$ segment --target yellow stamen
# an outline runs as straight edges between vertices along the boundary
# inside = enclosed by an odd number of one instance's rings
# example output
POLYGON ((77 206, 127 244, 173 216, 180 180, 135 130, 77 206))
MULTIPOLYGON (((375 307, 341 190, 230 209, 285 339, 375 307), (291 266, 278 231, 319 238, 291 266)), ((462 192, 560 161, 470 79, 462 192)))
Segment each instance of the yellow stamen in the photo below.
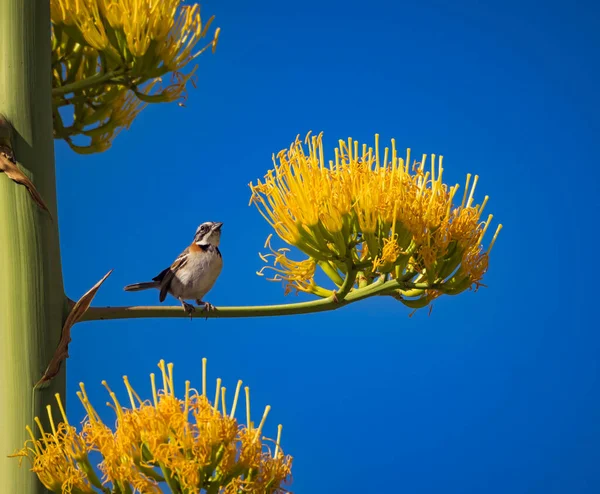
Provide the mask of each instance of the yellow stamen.
POLYGON ((174 386, 173 371, 173 363, 169 363, 167 366, 168 372, 168 381, 170 389, 170 395, 175 396, 174 386))
POLYGON ((153 401, 155 408, 158 404, 157 391, 156 386, 156 382, 155 375, 156 374, 152 373, 150 374, 151 384, 153 397, 153 401))
POLYGON ((191 384, 189 380, 185 380, 185 393, 184 416, 187 420, 189 408, 189 400, 190 386, 191 384))
POLYGON ((479 239, 480 244, 492 220, 494 215, 490 214, 484 224, 484 228, 483 228, 479 238, 479 239))
POLYGON ((168 395, 168 383, 166 370, 165 366, 165 362, 164 360, 160 360, 158 366, 161 371, 163 380, 163 392, 168 395))
POLYGON ((478 175, 475 175, 471 190, 468 201, 467 202, 467 208, 471 207, 475 190, 479 177, 478 175))
POLYGON ((486 205, 489 199, 489 196, 486 195, 482 203, 479 208, 479 215, 481 216, 486 205))
POLYGON ((38 416, 34 417, 34 421, 38 427, 41 433, 41 437, 46 447, 48 447, 48 441, 47 443, 46 433, 40 420, 38 416))
POLYGON ((221 399, 222 407, 222 415, 225 416, 227 415, 226 406, 226 389, 227 388, 223 387, 221 389, 221 395, 222 401, 221 399))
POLYGON ((503 226, 502 224, 499 224, 487 250, 488 255, 491 251, 501 230, 503 226))
POLYGON ((28 433, 34 446, 35 450, 38 455, 42 453, 42 451, 39 446, 37 441, 31 428, 29 425, 26 425, 26 430, 28 433))
POLYGON ((202 362, 202 395, 206 397, 206 385, 207 371, 206 373, 207 359, 203 357, 202 362))
POLYGON ((267 405, 264 412, 260 423, 257 432, 257 436, 261 436, 260 435, 262 432, 263 427, 267 417, 271 409, 270 405, 267 405))
POLYGON ((216 389, 215 398, 213 402, 213 407, 216 413, 218 411, 219 407, 220 392, 221 382, 222 382, 221 378, 217 378, 216 383, 216 389))
POLYGON ((51 406, 47 404, 46 408, 49 420, 49 421, 53 435, 56 438, 57 433, 53 418, 51 406))
POLYGON ((127 376, 125 375, 124 374, 123 379, 124 383, 126 387, 130 401, 132 409, 136 410, 136 406, 134 401, 134 397, 132 391, 132 389, 127 376))
POLYGON ((276 458, 278 457, 281 441, 282 429, 282 424, 279 424, 278 426, 278 430, 276 442, 276 446, 275 451, 273 457, 276 458))
POLYGON ((466 182, 462 200, 461 204, 461 208, 465 206, 465 203, 468 191, 471 175, 469 172, 466 177, 466 182))
POLYGON ((247 386, 243 389, 245 389, 246 401, 246 422, 249 429, 252 429, 251 425, 252 425, 250 418, 250 390, 248 386, 247 386))
POLYGON ((242 381, 238 380, 235 393, 231 411, 230 412, 230 418, 234 418, 236 410, 239 394, 242 385, 242 381))
POLYGON ((115 394, 109 387, 106 381, 104 379, 101 383, 107 390, 109 393, 109 395, 113 401, 118 418, 121 419, 123 416, 123 410, 115 394))
POLYGON ((69 425, 69 423, 62 402, 61 398, 59 393, 56 393, 55 396, 62 418, 63 422, 68 425, 69 425))

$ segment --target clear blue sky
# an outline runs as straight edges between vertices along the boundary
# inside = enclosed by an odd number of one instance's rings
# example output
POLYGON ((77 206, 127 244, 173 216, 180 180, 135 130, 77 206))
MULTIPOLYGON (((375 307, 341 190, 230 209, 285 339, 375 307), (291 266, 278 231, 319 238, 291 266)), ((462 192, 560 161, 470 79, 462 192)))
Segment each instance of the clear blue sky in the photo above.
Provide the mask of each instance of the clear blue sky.
POLYGON ((99 382, 104 378, 125 397, 120 378, 127 373, 142 396, 151 397, 148 376, 160 358, 173 362, 181 390, 185 378, 200 386, 201 357, 208 357, 210 378, 222 377, 231 390, 239 377, 251 387, 255 415, 268 403, 273 407, 265 433, 275 437, 277 423, 283 423, 283 449, 294 457, 294 492, 321 493, 591 493, 600 492, 600 404, 598 358, 600 349, 595 282, 598 278, 597 230, 598 153, 598 9, 592 2, 409 2, 307 2, 209 0, 203 3, 204 14, 216 14, 222 33, 216 54, 201 56, 197 90, 191 89, 186 108, 162 104, 146 109, 108 152, 86 158, 57 143, 59 210, 65 284, 69 297, 77 298, 113 267, 115 271, 96 296, 96 305, 158 304, 156 292, 125 293, 122 286, 156 276, 191 241, 197 225, 207 220, 223 221, 224 272, 207 299, 217 306, 293 302, 304 297, 283 296, 282 287, 254 275, 263 264, 257 256, 270 229, 255 209, 248 206, 249 184, 271 167, 271 154, 287 146, 299 134, 322 131, 330 153, 339 137, 371 142, 376 132, 417 153, 442 153, 449 183, 462 182, 467 172, 480 174, 479 195, 490 194, 487 210, 505 225, 492 257, 486 290, 438 300, 430 317, 425 310, 410 318, 408 309, 391 299, 369 300, 332 313, 281 318, 237 320, 149 320, 88 323, 75 326, 68 364, 69 414, 73 421, 84 417, 75 395, 77 383, 84 380, 94 401, 101 408, 108 397, 99 382))

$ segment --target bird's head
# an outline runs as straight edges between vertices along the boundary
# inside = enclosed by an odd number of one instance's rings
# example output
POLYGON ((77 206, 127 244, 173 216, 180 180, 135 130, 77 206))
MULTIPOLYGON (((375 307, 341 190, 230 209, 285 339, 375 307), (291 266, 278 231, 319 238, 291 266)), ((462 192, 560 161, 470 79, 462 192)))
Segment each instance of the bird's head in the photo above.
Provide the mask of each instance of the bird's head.
POLYGON ((223 223, 219 222, 205 222, 198 227, 194 239, 194 243, 200 246, 204 246, 211 245, 218 247, 220 242, 221 230, 223 223))

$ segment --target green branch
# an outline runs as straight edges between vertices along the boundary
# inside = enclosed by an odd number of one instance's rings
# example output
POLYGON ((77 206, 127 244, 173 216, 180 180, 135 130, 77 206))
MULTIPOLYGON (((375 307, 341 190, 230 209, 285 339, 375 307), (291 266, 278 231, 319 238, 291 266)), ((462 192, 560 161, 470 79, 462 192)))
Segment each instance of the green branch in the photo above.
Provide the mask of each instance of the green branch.
MULTIPOLYGON (((241 306, 219 307, 212 311, 197 310, 193 315, 203 318, 239 318, 293 315, 332 311, 363 299, 378 295, 388 295, 392 290, 423 289, 430 289, 435 287, 425 283, 411 283, 394 280, 386 281, 381 278, 370 285, 363 288, 351 290, 343 299, 337 300, 334 296, 306 302, 288 304, 257 306, 241 306)), ((159 318, 187 318, 190 316, 179 306, 169 306, 165 307, 151 306, 127 306, 125 307, 90 307, 80 321, 124 319, 159 318)))
POLYGON ((84 79, 52 89, 52 97, 63 96, 66 94, 73 93, 110 81, 112 78, 120 76, 125 73, 125 68, 121 68, 103 74, 99 73, 85 79, 84 79))

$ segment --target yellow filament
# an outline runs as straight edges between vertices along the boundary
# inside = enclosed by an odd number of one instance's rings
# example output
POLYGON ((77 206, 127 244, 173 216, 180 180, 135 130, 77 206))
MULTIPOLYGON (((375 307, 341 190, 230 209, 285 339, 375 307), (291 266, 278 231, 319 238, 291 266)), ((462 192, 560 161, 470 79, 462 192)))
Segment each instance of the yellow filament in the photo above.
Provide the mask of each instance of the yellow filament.
POLYGON ((487 251, 488 255, 490 253, 495 243, 499 233, 501 230, 503 226, 502 224, 499 224, 496 231, 488 248, 487 251))
POLYGON ((243 389, 245 389, 246 401, 246 413, 247 419, 246 421, 248 429, 252 429, 252 426, 250 418, 250 390, 248 386, 247 386, 243 389))
POLYGON ((40 455, 42 452, 40 448, 37 440, 36 440, 32 430, 30 426, 26 424, 26 430, 28 433, 35 448, 37 454, 40 455))
POLYGON ((132 391, 132 389, 127 376, 126 375, 122 377, 127 390, 131 405, 132 409, 135 410, 136 406, 134 401, 134 397, 132 391))
POLYGON ((484 224, 484 228, 483 228, 479 238, 479 242, 481 242, 490 224, 493 217, 493 216, 491 213, 484 224))
POLYGON ((89 400, 85 388, 84 383, 80 382, 79 385, 81 391, 76 393, 88 414, 91 423, 99 422, 100 420, 98 415, 89 400))
POLYGON ((56 430, 53 418, 51 406, 47 404, 46 408, 50 424, 53 435, 56 438, 57 431, 56 430))
POLYGON ((170 393, 173 397, 175 396, 174 385, 173 368, 174 364, 170 362, 167 366, 168 372, 168 381, 170 388, 170 393))
POLYGON ((157 394, 156 383, 155 374, 151 372, 150 376, 152 389, 153 399, 153 401, 155 408, 158 404, 157 394))
POLYGON ((257 435, 259 437, 262 432, 262 430, 267 417, 271 409, 270 405, 267 405, 264 412, 260 423, 258 428, 257 435))
POLYGON ((476 186, 479 178, 478 175, 475 175, 471 190, 467 203, 466 207, 471 207, 476 186))
MULTIPOLYGON (((427 159, 427 154, 423 154, 421 160, 420 167, 419 165, 419 170, 422 171, 424 170, 427 159)), ((429 175, 427 174, 424 176, 426 177, 429 175)))
POLYGON ((34 420, 38 427, 41 433, 42 439, 46 447, 48 447, 48 444, 45 431, 39 418, 39 417, 35 416, 34 420))
POLYGON ((184 412, 184 416, 187 422, 188 413, 189 409, 189 402, 190 384, 191 384, 189 380, 185 380, 185 393, 184 412))
POLYGON ((466 181, 465 188, 463 195, 463 198, 461 204, 461 208, 465 206, 465 203, 468 191, 471 175, 469 172, 466 177, 466 181))
POLYGON ((67 418, 64 407, 63 406, 61 398, 59 393, 55 393, 55 398, 58 404, 62 417, 63 421, 66 425, 70 425, 67 418))
POLYGON ((206 380, 207 372, 206 374, 207 359, 203 357, 202 362, 202 395, 206 397, 206 380))
POLYGON ((276 442, 276 446, 275 450, 274 455, 275 460, 278 456, 281 442, 282 428, 282 424, 279 424, 278 427, 278 432, 276 442))
POLYGON ((163 388, 162 388, 164 393, 168 393, 168 389, 167 376, 165 366, 165 361, 161 359, 159 362, 158 366, 160 369, 162 374, 163 382, 163 388))
POLYGON ((219 406, 220 392, 221 382, 222 382, 221 378, 217 378, 216 383, 216 391, 215 398, 213 402, 213 407, 215 411, 218 411, 219 406))
POLYGON ((227 388, 223 387, 221 389, 221 395, 222 411, 222 415, 225 417, 227 415, 226 408, 226 389, 227 388))
POLYGON ((236 409, 240 390, 242 385, 242 381, 238 380, 235 393, 231 411, 230 412, 230 418, 233 418, 235 414, 236 409))
POLYGON ((106 381, 104 380, 103 379, 102 384, 107 390, 115 406, 115 409, 117 413, 118 418, 121 419, 123 416, 123 411, 121 406, 115 394, 109 387, 106 381))

